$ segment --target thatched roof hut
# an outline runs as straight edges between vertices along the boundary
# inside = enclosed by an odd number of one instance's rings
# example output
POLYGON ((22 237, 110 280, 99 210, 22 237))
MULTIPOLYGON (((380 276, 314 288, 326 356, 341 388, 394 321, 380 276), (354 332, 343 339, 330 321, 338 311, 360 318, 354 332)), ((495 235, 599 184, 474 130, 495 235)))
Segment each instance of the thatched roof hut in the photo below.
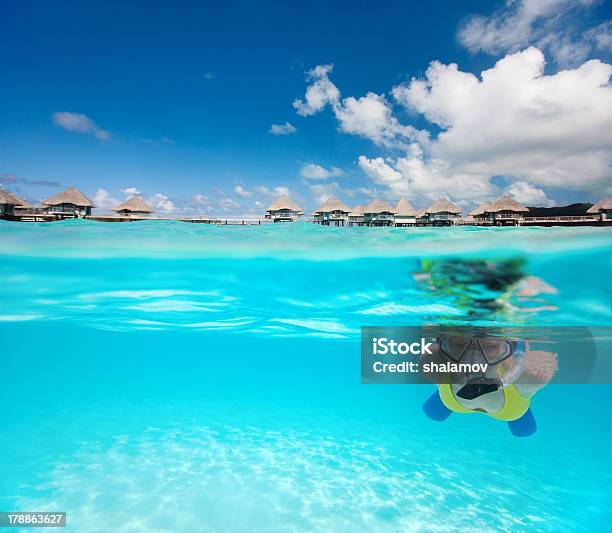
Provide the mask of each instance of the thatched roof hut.
POLYGON ((50 206, 55 206, 65 204, 71 204, 80 207, 87 207, 91 208, 96 206, 87 196, 77 189, 72 186, 64 191, 53 196, 43 201, 42 204, 50 206))
POLYGON ((303 213, 302 209, 295 203, 292 199, 285 195, 278 197, 268 208, 267 211, 269 212, 285 210, 293 211, 297 213, 303 213))
POLYGON ((502 196, 495 201, 489 205, 487 211, 493 213, 502 211, 521 212, 527 212, 530 210, 515 200, 507 196, 502 196))
POLYGON ((384 212, 390 213, 394 213, 395 209, 385 202, 379 199, 374 199, 368 204, 364 210, 364 213, 386 213, 384 212))
POLYGON ((469 214, 470 217, 479 216, 483 215, 488 212, 490 212, 489 207, 491 204, 490 202, 486 202, 473 209, 469 214))
POLYGON ((30 208, 33 206, 26 201, 7 191, 0 189, 0 204, 9 205, 16 207, 30 208))
POLYGON ((128 212, 145 213, 149 214, 154 212, 153 208, 140 196, 135 196, 130 198, 126 201, 116 206, 113 210, 117 212, 128 212))
POLYGON ((408 200, 402 197, 398 202, 394 210, 396 216, 405 217, 415 217, 416 211, 413 207, 408 200))
POLYGON ((428 208, 420 208, 416 213, 415 217, 418 218, 423 218, 427 216, 427 214, 428 208))
POLYGON ((315 210, 315 214, 337 211, 347 213, 351 212, 351 208, 344 203, 335 196, 330 196, 319 208, 315 210))
POLYGON ((359 217, 364 215, 365 210, 365 206, 361 205, 363 204, 358 204, 357 206, 353 207, 349 213, 349 216, 355 217, 359 217))
POLYGON ((601 200, 588 209, 586 213, 593 214, 597 214, 601 211, 607 211, 612 210, 612 197, 606 197, 601 200))
POLYGON ((461 214, 462 210, 456 205, 451 202, 445 198, 438 198, 427 210, 427 214, 446 213, 457 214, 457 215, 461 214))

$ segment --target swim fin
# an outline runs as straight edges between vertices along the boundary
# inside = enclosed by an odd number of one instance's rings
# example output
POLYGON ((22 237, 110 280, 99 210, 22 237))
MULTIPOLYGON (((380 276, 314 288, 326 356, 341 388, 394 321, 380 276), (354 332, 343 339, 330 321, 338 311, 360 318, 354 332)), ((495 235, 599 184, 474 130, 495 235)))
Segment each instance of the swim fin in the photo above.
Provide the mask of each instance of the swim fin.
POLYGON ((537 424, 534 416, 530 408, 521 417, 515 420, 507 422, 509 430, 514 436, 519 437, 527 437, 532 435, 536 433, 537 429, 537 424))
POLYGON ((422 409, 427 416, 431 419, 437 421, 444 421, 452 414, 452 410, 449 409, 442 401, 439 395, 438 390, 431 395, 423 405, 422 409))

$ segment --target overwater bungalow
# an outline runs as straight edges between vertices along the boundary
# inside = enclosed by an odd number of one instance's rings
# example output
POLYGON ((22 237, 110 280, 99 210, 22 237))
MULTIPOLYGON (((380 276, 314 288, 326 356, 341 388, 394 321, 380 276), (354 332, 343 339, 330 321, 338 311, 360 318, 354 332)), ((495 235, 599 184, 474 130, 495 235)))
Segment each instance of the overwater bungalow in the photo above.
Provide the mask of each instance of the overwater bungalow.
POLYGON ((428 218, 428 223, 435 225, 453 225, 460 221, 462 212, 460 208, 445 198, 440 198, 433 203, 427 210, 428 218))
POLYGON ((53 196, 43 201, 42 204, 46 206, 49 214, 55 215, 57 219, 83 217, 91 214, 91 209, 96 207, 94 203, 84 194, 73 186, 64 191, 53 196))
POLYGON ((491 203, 489 202, 485 202, 474 209, 469 213, 469 217, 472 217, 473 222, 479 224, 486 223, 491 220, 490 213, 488 210, 491 203))
POLYGON ((140 196, 135 196, 130 198, 126 201, 120 204, 112 210, 115 211, 120 215, 130 217, 134 216, 139 217, 148 216, 154 212, 153 208, 140 196))
POLYGON ((394 224, 394 215, 395 209, 390 206, 385 202, 379 199, 373 199, 364 210, 364 215, 365 223, 372 226, 389 226, 394 224))
POLYGON ((529 212, 529 209, 510 197, 506 196, 502 196, 490 204, 487 209, 487 212, 490 213, 491 219, 494 225, 518 225, 526 212, 529 212))
POLYGON ((15 210, 22 208, 31 208, 30 204, 24 200, 7 191, 0 189, 0 218, 6 218, 11 216, 15 214, 15 210))
POLYGON ((595 204, 590 208, 587 211, 588 214, 598 214, 601 221, 612 220, 612 197, 606 197, 601 200, 595 204))
POLYGON ((421 226, 427 225, 428 223, 428 219, 427 208, 423 208, 418 210, 417 209, 415 216, 416 225, 421 226))
POLYGON ((395 208, 395 213, 394 220, 395 226, 403 227, 404 226, 412 226, 416 225, 416 211, 413 207, 408 200, 402 197, 398 202, 395 208))
POLYGON ((358 205, 352 208, 349 214, 349 225, 352 226, 356 225, 361 226, 365 224, 365 219, 364 212, 365 208, 362 204, 358 204, 358 205))
POLYGON ((324 225, 328 225, 341 226, 348 225, 351 208, 334 196, 330 196, 314 213, 314 222, 324 225))
POLYGON ((266 210, 265 218, 277 222, 292 222, 304 214, 303 210, 290 198, 284 195, 275 200, 270 207, 266 210))

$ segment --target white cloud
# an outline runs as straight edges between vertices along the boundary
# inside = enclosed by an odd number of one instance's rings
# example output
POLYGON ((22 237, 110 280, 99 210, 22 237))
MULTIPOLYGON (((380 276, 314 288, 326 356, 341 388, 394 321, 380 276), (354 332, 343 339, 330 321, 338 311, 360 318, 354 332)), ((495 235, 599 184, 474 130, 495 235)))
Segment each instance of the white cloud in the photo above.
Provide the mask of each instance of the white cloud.
POLYGON ((515 181, 506 188, 505 193, 509 195, 522 204, 532 206, 543 206, 548 207, 554 205, 554 202, 547 197, 544 191, 524 181, 515 181))
POLYGON ((483 52, 494 55, 517 51, 532 44, 542 49, 546 48, 559 64, 567 65, 583 60, 595 49, 604 49, 611 34, 610 26, 605 23, 587 31, 579 31, 575 22, 587 12, 584 8, 594 3, 594 0, 506 0, 505 5, 488 16, 476 15, 469 17, 459 29, 458 36, 459 42, 472 52, 483 52))
MULTIPOLYGON (((463 71, 455 64, 431 63, 423 79, 414 79, 391 89, 394 102, 406 108, 409 116, 420 115, 440 131, 434 138, 410 125, 401 124, 393 111, 390 101, 371 92, 360 98, 351 97, 328 99, 320 106, 310 106, 314 114, 329 103, 340 124, 340 131, 363 136, 384 147, 400 148, 405 154, 385 158, 362 155, 357 162, 374 183, 384 186, 394 196, 422 197, 426 200, 445 195, 459 202, 488 200, 502 192, 491 179, 497 176, 519 183, 512 190, 517 194, 546 204, 548 188, 578 189, 601 193, 612 189, 612 89, 610 83, 612 66, 599 60, 590 60, 576 67, 545 75, 544 53, 534 47, 508 55, 479 75, 463 71)), ((328 69, 323 68, 322 75, 329 84, 328 69)))
POLYGON ((268 132, 268 133, 279 136, 293 134, 297 132, 297 128, 288 122, 283 123, 285 124, 272 124, 268 132))
POLYGON ((243 198, 247 198, 251 196, 253 194, 247 190, 241 185, 236 185, 234 188, 234 193, 243 198))
POLYGON ((219 206, 225 211, 227 211, 238 208, 240 207, 238 203, 231 199, 232 198, 222 198, 219 202, 219 206))
POLYGON ((329 79, 328 75, 333 70, 333 65, 320 65, 309 71, 307 74, 308 79, 314 81, 307 89, 304 101, 297 99, 292 103, 299 115, 306 116, 312 115, 320 111, 329 103, 334 104, 339 100, 340 94, 337 88, 329 79))
POLYGON ((149 204, 153 207, 155 211, 168 214, 175 212, 175 204, 166 196, 160 193, 156 193, 155 195, 148 200, 149 204))
POLYGON ((325 183, 307 183, 307 186, 312 194, 314 198, 317 205, 318 206, 323 203, 331 196, 342 196, 343 190, 337 182, 329 182, 325 183))
POLYGON ((107 190, 99 188, 101 189, 97 189, 94 195, 93 201, 99 211, 106 211, 110 210, 115 207, 120 203, 117 199, 113 198, 107 190))
POLYGON ((107 140, 111 138, 111 133, 98 127, 95 122, 84 114, 68 112, 55 112, 52 116, 53 122, 58 126, 69 131, 92 135, 101 140, 107 140))
POLYGON ((407 143, 416 140, 426 144, 429 134, 425 131, 420 131, 409 125, 402 125, 394 115, 390 104, 384 96, 369 91, 365 96, 358 98, 350 96, 341 100, 339 90, 329 79, 329 74, 332 69, 332 65, 320 65, 308 72, 308 79, 314 82, 307 87, 305 101, 296 100, 293 105, 301 115, 313 115, 321 111, 329 104, 336 118, 339 122, 339 128, 343 132, 361 136, 381 145, 392 147, 406 147, 407 143))
POLYGON ((124 189, 120 189, 121 192, 127 197, 131 197, 136 196, 141 194, 141 192, 135 187, 129 187, 124 189))
POLYGON ((455 201, 468 202, 478 202, 495 196, 497 190, 488 177, 482 177, 458 173, 454 172, 447 162, 439 159, 426 158, 420 145, 412 144, 406 156, 384 160, 380 158, 369 159, 363 155, 359 157, 358 162, 361 169, 376 183, 386 187, 394 197, 400 197, 417 198, 424 201, 428 201, 447 196, 455 201))
POLYGON ((333 166, 328 169, 326 169, 320 165, 310 163, 312 164, 307 164, 302 167, 300 173, 301 177, 308 179, 323 180, 327 179, 331 177, 338 177, 343 175, 344 173, 340 168, 333 166))
POLYGON ((203 73, 202 77, 207 80, 212 80, 216 79, 217 76, 216 73, 209 71, 203 73))
POLYGON ((269 199, 274 198, 285 195, 290 197, 290 190, 285 186, 278 186, 271 189, 263 185, 258 186, 254 187, 254 191, 261 196, 269 199))
POLYGON ((544 75, 544 56, 538 49, 531 47, 521 52, 506 56, 479 77, 459 70, 456 64, 446 65, 434 61, 427 70, 425 80, 414 80, 393 89, 394 98, 409 109, 422 114, 443 130, 429 147, 430 159, 445 162, 453 174, 464 174, 486 179, 494 175, 513 176, 542 186, 595 189, 611 179, 612 145, 610 135, 612 128, 612 92, 609 82, 612 66, 593 59, 572 70, 568 69, 551 75, 544 75))

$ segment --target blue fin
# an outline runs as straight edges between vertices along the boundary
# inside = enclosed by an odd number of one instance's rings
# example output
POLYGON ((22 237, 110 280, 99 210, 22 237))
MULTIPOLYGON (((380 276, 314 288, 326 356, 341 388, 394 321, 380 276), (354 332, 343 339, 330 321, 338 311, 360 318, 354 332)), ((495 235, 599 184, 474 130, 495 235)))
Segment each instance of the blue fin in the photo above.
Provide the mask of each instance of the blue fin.
POLYGON ((537 424, 534 416, 531 410, 532 409, 528 409, 523 416, 513 421, 509 421, 507 424, 510 431, 514 436, 519 437, 527 437, 532 435, 536 433, 537 429, 537 424))
POLYGON ((431 395, 423 405, 423 410, 426 415, 431 419, 437 421, 444 421, 452 414, 452 410, 445 406, 440 398, 438 390, 431 395))

